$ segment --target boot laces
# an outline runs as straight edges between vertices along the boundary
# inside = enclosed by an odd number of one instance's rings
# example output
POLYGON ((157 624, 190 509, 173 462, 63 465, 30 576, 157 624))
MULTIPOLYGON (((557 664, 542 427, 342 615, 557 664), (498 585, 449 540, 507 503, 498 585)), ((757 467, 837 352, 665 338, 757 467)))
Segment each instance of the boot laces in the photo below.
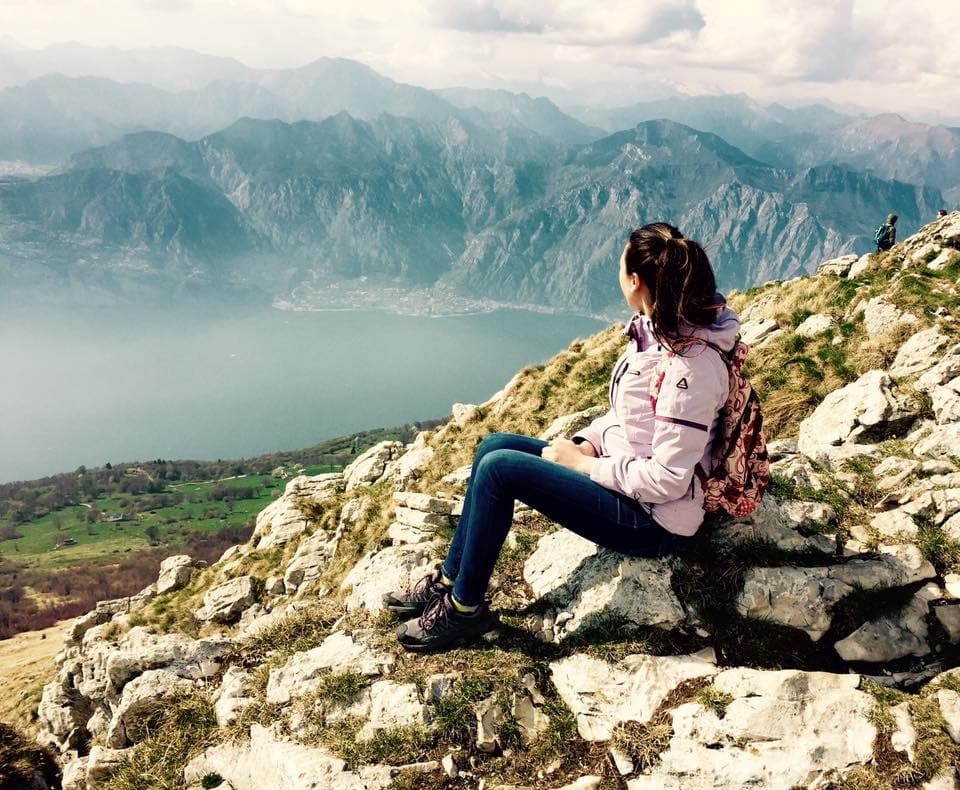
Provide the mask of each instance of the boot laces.
POLYGON ((446 596, 438 596, 426 608, 418 620, 418 624, 424 632, 439 632, 445 630, 449 622, 450 615, 446 603, 446 596))

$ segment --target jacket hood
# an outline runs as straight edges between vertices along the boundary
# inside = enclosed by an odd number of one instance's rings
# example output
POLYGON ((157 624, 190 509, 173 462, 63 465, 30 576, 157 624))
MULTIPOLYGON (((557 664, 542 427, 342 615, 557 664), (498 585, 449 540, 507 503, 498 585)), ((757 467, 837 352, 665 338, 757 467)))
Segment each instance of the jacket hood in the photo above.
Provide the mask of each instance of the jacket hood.
POLYGON ((734 346, 740 333, 741 325, 738 315, 724 303, 720 309, 714 323, 708 327, 698 327, 690 326, 690 335, 713 343, 725 351, 731 350, 734 346))
MULTIPOLYGON (((714 344, 725 351, 730 351, 734 346, 740 333, 741 325, 739 318, 735 311, 728 307, 723 296, 718 293, 715 297, 718 312, 715 321, 709 327, 697 326, 687 324, 683 326, 683 335, 704 340, 714 344)), ((652 338, 652 327, 649 320, 641 313, 637 313, 632 318, 623 333, 629 337, 637 339, 642 334, 641 327, 647 327, 652 338)))

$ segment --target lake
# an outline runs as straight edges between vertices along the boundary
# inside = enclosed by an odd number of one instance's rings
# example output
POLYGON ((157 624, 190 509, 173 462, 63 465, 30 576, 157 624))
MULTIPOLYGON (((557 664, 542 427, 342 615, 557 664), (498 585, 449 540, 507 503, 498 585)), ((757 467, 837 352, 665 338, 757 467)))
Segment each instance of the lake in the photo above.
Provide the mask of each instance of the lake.
POLYGON ((288 312, 262 307, 168 311, 111 307, 0 313, 0 354, 3 384, 0 388, 0 482, 41 477, 87 465, 136 460, 237 458, 308 446, 326 438, 447 415, 453 402, 481 402, 498 390, 522 366, 543 361, 579 337, 586 337, 604 326, 594 319, 510 310, 446 317, 410 317, 371 312, 288 312))

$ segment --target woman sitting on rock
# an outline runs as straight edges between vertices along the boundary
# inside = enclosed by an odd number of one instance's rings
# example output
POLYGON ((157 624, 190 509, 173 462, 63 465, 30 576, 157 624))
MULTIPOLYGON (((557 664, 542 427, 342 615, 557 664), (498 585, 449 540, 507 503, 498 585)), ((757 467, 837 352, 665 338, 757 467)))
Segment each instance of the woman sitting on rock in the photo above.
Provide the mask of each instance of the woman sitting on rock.
POLYGON ((409 589, 384 595, 385 607, 412 619, 397 628, 398 641, 408 651, 437 651, 488 631, 498 620, 484 599, 493 569, 512 522, 515 500, 520 500, 575 533, 613 551, 640 557, 659 557, 679 551, 703 522, 703 492, 694 467, 710 468, 711 445, 720 412, 730 392, 727 363, 708 343, 725 351, 732 349, 739 334, 740 321, 716 290, 715 277, 704 249, 668 223, 652 223, 632 232, 619 261, 619 283, 628 307, 638 311, 627 326, 628 347, 613 368, 609 390, 610 410, 572 438, 546 441, 503 432, 487 436, 477 448, 461 517, 442 566, 409 589), (651 380, 661 356, 671 349, 675 354, 664 371, 655 411, 651 400, 651 380))

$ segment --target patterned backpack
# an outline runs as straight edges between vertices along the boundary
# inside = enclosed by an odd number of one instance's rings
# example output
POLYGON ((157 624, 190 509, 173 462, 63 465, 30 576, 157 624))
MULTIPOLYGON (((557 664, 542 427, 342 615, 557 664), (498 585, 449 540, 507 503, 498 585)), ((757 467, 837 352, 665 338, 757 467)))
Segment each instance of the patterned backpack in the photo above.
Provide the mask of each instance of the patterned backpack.
MULTIPOLYGON (((704 509, 709 512, 724 511, 734 517, 746 516, 758 508, 770 480, 770 472, 766 444, 762 428, 763 421, 760 402, 748 379, 742 374, 742 364, 750 348, 739 340, 729 353, 712 343, 701 341, 718 352, 728 367, 730 378, 729 396, 720 414, 711 456, 712 472, 708 475, 699 463, 694 468, 704 492, 704 509)), ((650 397, 654 412, 666 370, 675 353, 670 351, 664 353, 651 380, 650 397)))

